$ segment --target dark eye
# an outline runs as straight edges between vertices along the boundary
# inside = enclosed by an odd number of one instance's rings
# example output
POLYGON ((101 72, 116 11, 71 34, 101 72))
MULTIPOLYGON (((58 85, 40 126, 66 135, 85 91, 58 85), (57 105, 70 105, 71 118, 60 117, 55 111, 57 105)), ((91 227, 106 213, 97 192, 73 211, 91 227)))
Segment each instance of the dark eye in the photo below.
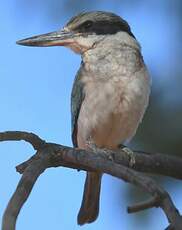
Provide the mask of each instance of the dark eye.
POLYGON ((83 29, 84 28, 87 29, 91 27, 92 27, 93 23, 93 21, 89 20, 85 22, 82 24, 83 29))

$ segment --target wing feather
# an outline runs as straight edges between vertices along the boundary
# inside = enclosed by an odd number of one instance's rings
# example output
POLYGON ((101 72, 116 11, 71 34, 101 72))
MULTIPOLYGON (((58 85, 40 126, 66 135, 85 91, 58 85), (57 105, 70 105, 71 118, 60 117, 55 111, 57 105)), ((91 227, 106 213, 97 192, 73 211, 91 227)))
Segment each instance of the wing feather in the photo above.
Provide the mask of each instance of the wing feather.
POLYGON ((74 147, 78 147, 77 140, 77 123, 80 110, 82 103, 84 99, 84 85, 81 80, 82 76, 83 64, 82 64, 75 78, 72 90, 71 97, 71 118, 72 136, 72 140, 74 147))

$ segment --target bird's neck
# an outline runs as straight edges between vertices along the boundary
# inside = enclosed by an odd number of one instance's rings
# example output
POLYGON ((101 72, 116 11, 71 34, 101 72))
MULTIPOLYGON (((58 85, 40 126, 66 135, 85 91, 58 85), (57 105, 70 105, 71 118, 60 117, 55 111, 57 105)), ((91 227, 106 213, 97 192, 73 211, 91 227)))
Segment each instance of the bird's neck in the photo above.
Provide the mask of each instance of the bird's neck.
POLYGON ((101 34, 100 39, 96 40, 92 48, 87 50, 85 50, 87 51, 82 53, 82 57, 83 61, 89 59, 89 57, 93 57, 93 55, 96 57, 98 57, 102 55, 106 55, 110 53, 112 51, 116 52, 115 51, 125 47, 128 48, 128 47, 132 49, 139 50, 139 52, 141 48, 140 45, 137 40, 125 32, 119 32, 118 33, 111 35, 102 36, 101 34), (98 55, 99 54, 101 55, 98 55))
POLYGON ((82 54, 82 60, 84 64, 85 70, 93 74, 106 75, 108 75, 113 74, 113 70, 116 74, 119 70, 123 71, 121 67, 128 66, 135 65, 135 61, 136 63, 140 57, 142 58, 140 52, 140 46, 138 42, 132 37, 125 32, 118 32, 117 34, 106 36, 101 39, 93 48, 88 50, 82 54))

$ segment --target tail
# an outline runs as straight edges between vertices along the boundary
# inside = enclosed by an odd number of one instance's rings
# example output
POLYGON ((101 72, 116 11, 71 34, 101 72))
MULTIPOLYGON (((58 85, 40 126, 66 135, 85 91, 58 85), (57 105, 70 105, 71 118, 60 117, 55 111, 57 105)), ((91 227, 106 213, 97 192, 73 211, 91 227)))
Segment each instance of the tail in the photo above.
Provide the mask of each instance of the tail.
POLYGON ((95 221, 98 216, 99 212, 99 204, 100 196, 101 180, 102 174, 97 173, 93 172, 87 172, 87 174, 84 188, 84 192, 81 206, 77 219, 78 224, 81 225, 95 221))

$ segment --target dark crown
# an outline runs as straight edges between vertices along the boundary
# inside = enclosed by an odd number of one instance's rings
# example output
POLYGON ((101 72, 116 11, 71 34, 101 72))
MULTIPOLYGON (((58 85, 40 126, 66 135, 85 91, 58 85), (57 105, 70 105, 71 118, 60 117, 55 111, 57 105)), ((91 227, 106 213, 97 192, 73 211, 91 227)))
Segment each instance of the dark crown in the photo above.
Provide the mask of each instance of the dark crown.
POLYGON ((74 16, 67 24, 67 28, 68 26, 71 30, 76 31, 82 33, 90 34, 94 33, 99 35, 104 34, 114 34, 120 31, 122 31, 126 32, 130 35, 135 38, 131 31, 130 27, 126 21, 114 13, 101 11, 94 11, 90 12, 87 12, 81 13, 76 16, 74 16))

